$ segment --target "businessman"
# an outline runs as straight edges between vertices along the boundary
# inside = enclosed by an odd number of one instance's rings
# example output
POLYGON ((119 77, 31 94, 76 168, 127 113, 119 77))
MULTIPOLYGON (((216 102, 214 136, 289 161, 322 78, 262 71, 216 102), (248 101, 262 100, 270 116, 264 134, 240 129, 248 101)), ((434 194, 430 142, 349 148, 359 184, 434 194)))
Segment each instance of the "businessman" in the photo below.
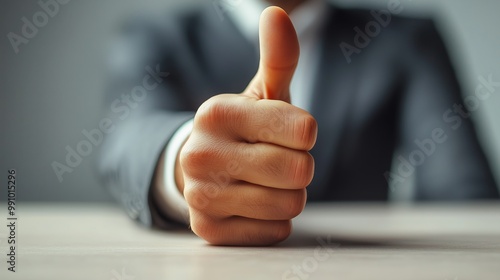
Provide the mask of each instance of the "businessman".
POLYGON ((415 200, 453 200, 498 198, 498 190, 472 124, 461 101, 460 89, 444 46, 431 20, 398 17, 402 5, 392 0, 386 11, 340 10, 321 0, 265 1, 237 1, 224 8, 215 4, 176 12, 160 20, 136 20, 127 25, 113 55, 110 97, 115 98, 140 83, 152 68, 169 74, 140 102, 106 140, 100 158, 99 169, 111 191, 126 208, 129 215, 145 224, 165 228, 188 224, 194 233, 213 244, 228 245, 270 245, 284 240, 291 233, 291 220, 303 210, 306 200, 325 201, 387 201, 389 183, 400 183, 413 175, 416 183, 415 200), (395 163, 398 173, 389 172, 395 152, 399 155, 395 163))

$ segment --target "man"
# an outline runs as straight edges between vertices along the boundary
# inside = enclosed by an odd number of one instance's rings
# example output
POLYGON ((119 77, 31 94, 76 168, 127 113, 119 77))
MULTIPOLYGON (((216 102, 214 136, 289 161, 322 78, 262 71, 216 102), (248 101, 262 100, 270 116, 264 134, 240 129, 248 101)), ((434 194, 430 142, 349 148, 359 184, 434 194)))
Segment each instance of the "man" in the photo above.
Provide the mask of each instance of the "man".
POLYGON ((130 103, 128 111, 112 103, 112 112, 121 114, 123 121, 107 139, 100 159, 100 170, 112 192, 126 207, 130 215, 145 224, 165 228, 188 222, 193 232, 213 244, 236 245, 269 245, 283 240, 291 233, 291 219, 302 211, 308 195, 308 200, 350 201, 357 200, 370 201, 387 200, 389 182, 402 182, 411 175, 416 178, 416 200, 498 198, 498 192, 471 122, 461 102, 459 87, 443 44, 431 21, 396 17, 397 5, 390 11, 375 12, 337 9, 320 0, 297 1, 241 1, 224 8, 218 4, 182 12, 178 11, 157 22, 148 20, 136 21, 125 27, 123 39, 115 52, 111 91, 115 94, 126 92, 153 76, 157 82, 140 102, 130 103), (399 173, 388 173, 395 151, 399 173), (266 5, 281 5, 285 10, 272 6, 261 13, 259 30, 257 24, 260 13, 266 5), (296 31, 286 12, 291 15, 296 31))

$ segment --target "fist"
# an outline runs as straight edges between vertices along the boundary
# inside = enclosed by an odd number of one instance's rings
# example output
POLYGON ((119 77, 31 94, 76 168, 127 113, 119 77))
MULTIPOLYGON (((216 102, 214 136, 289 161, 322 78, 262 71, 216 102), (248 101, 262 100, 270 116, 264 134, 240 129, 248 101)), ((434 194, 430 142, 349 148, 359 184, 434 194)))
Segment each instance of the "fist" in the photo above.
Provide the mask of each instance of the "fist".
POLYGON ((307 196, 306 189, 314 175, 314 160, 308 151, 316 144, 317 126, 315 119, 307 112, 290 104, 289 85, 298 61, 299 53, 299 46, 294 28, 285 12, 278 7, 270 7, 263 12, 260 23, 260 44, 261 58, 258 72, 242 94, 222 94, 213 97, 200 106, 195 116, 193 130, 180 152, 179 165, 182 172, 184 187, 183 194, 189 206, 190 222, 193 232, 211 244, 222 245, 270 245, 286 239, 291 231, 291 219, 300 214, 305 205, 307 196))

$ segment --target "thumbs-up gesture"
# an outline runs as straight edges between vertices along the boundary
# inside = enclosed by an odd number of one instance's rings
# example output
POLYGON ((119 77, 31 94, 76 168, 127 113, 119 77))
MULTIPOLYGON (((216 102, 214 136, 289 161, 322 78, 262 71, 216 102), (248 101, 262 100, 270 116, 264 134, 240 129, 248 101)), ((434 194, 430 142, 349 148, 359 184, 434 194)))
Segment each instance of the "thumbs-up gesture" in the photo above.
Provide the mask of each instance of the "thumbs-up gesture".
POLYGON ((200 106, 195 116, 193 130, 180 152, 177 174, 183 174, 180 187, 189 206, 191 228, 193 232, 212 244, 225 245, 267 245, 279 242, 287 238, 291 231, 291 219, 300 214, 304 208, 307 195, 305 189, 311 181, 314 173, 314 160, 308 151, 316 144, 317 126, 315 119, 307 112, 290 104, 289 86, 299 58, 299 46, 294 28, 287 14, 281 8, 271 7, 262 12, 259 29, 261 58, 258 72, 242 94, 223 94, 212 97, 200 106))

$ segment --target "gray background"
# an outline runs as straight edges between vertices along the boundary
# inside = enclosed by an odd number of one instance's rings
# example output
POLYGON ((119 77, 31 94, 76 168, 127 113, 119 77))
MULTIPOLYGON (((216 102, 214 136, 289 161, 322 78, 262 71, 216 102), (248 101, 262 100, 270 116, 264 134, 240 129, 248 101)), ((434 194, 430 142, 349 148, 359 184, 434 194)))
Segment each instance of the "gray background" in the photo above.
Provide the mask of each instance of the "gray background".
MULTIPOLYGON (((0 13, 0 91, 1 95, 0 116, 2 136, 0 142, 2 185, 6 185, 7 169, 16 168, 18 174, 17 188, 18 200, 60 201, 106 201, 110 199, 106 192, 101 188, 92 169, 97 148, 71 173, 65 173, 63 182, 59 182, 51 167, 53 161, 64 163, 67 145, 73 147, 84 138, 80 131, 97 128, 99 120, 103 118, 102 94, 105 81, 105 62, 113 33, 122 21, 139 11, 157 13, 177 4, 200 1, 150 0, 135 1, 131 0, 82 1, 74 0, 61 7, 59 13, 48 21, 28 43, 20 46, 20 52, 16 55, 7 37, 8 32, 21 33, 22 17, 32 18, 33 14, 41 9, 36 1, 24 1, 11 0, 2 2, 0 13)), ((492 73, 494 81, 500 81, 500 19, 498 15, 500 0, 483 0, 479 1, 461 0, 438 1, 432 0, 401 0, 405 14, 432 14, 438 21, 439 26, 458 68, 458 72, 466 94, 473 94, 479 75, 486 76, 492 73)), ((479 127, 481 139, 494 170, 498 182, 500 178, 500 127, 496 124, 500 117, 500 90, 497 91, 474 114, 474 118, 479 127)), ((343 0, 335 1, 344 6, 366 6, 384 8, 389 0, 367 0, 361 1, 343 0)), ((0 198, 5 199, 7 191, 2 187, 0 198)))

